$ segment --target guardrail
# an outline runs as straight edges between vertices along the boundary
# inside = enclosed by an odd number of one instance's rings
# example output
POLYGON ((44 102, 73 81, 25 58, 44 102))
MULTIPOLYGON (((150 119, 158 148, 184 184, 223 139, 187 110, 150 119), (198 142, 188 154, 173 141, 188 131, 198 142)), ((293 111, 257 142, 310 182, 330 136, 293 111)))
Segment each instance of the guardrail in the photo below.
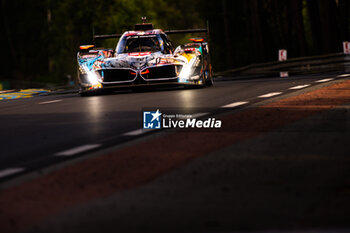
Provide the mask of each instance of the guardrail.
POLYGON ((350 72, 350 55, 342 53, 336 53, 334 54, 330 54, 318 56, 295 58, 289 59, 285 61, 279 61, 255 64, 250 65, 239 68, 227 70, 222 72, 218 72, 215 74, 221 76, 226 75, 243 75, 262 76, 279 75, 280 72, 289 72, 289 74, 307 74, 327 72, 350 72))

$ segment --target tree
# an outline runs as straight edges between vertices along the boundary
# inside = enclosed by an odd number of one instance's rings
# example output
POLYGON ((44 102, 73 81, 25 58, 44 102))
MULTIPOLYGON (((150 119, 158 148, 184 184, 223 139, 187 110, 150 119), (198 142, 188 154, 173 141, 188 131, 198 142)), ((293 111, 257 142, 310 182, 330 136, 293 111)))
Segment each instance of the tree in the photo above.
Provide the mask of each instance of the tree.
MULTIPOLYGON (((1 0, 1 5, 0 27, 3 58, 2 64, 7 64, 0 72, 0 78, 24 79, 34 81, 38 79, 47 82, 65 82, 68 74, 72 76, 76 75, 76 53, 79 45, 92 43, 93 33, 100 34, 120 33, 126 30, 132 29, 133 24, 140 22, 141 16, 145 16, 159 28, 168 29, 176 29, 205 27, 208 19, 211 33, 211 48, 213 65, 215 70, 222 70, 258 62, 277 60, 277 50, 283 48, 288 49, 289 57, 294 57, 337 52, 341 51, 341 41, 350 40, 350 2, 346 0, 252 0, 219 1, 192 0, 190 4, 185 0, 103 0, 35 0, 31 1, 19 0, 14 1, 6 0, 1 0)), ((100 45, 113 48, 118 40, 106 40, 100 45)), ((190 35, 172 37, 183 44, 190 35)))

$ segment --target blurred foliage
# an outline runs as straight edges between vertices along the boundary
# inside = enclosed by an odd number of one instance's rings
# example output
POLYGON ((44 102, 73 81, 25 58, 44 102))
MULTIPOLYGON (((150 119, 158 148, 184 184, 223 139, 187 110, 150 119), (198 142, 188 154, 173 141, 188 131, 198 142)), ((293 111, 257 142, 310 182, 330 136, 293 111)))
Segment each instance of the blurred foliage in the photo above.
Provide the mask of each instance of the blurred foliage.
MULTIPOLYGON (((92 44, 93 34, 107 34, 120 33, 133 28, 134 23, 139 23, 142 16, 147 16, 148 21, 153 23, 156 28, 169 29, 204 28, 208 20, 210 27, 211 47, 214 69, 221 70, 245 65, 253 63, 276 60, 278 49, 288 49, 288 57, 294 57, 339 52, 343 49, 341 42, 349 40, 349 26, 350 4, 348 0, 220 0, 216 1, 198 0, 187 1, 183 0, 78 0, 18 0, 14 1, 6 0, 1 0, 0 16, 1 24, 2 64, 6 64, 0 72, 0 78, 27 80, 31 81, 66 82, 67 75, 76 76, 76 54, 79 44, 92 44)), ((175 44, 184 43, 192 35, 172 35, 175 44)), ((113 39, 102 42, 101 46, 114 48, 118 40, 113 39)))

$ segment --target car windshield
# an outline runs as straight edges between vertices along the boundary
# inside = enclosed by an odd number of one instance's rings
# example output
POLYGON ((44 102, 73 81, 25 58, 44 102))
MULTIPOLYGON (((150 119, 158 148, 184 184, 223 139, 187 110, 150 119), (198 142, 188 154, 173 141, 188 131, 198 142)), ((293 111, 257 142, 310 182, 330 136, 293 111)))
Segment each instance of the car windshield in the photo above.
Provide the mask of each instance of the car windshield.
POLYGON ((148 37, 142 36, 131 36, 126 38, 125 45, 123 49, 122 47, 120 52, 122 53, 126 53, 143 52, 154 52, 161 51, 160 45, 157 37, 155 36, 146 36, 148 37))

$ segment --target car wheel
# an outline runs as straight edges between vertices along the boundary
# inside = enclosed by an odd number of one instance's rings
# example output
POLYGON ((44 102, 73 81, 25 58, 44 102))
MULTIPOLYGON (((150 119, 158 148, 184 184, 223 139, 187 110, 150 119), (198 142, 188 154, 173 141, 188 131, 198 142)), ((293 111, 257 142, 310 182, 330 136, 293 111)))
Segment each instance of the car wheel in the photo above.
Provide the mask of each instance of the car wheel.
POLYGON ((212 86, 213 85, 213 81, 212 76, 209 76, 206 81, 206 86, 212 86))

